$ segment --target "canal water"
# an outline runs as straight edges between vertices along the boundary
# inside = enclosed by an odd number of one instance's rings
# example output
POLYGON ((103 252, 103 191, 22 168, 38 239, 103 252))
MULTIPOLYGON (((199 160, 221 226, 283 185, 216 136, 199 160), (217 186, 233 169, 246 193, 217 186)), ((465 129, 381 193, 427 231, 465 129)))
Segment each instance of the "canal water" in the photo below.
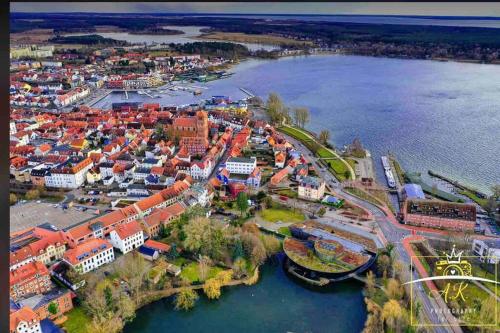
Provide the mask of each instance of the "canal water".
POLYGON ((139 310, 135 319, 125 327, 124 333, 140 332, 145 333, 173 332, 196 333, 206 332, 231 333, 235 332, 256 333, 284 333, 288 332, 313 333, 358 333, 362 331, 367 314, 361 290, 362 286, 359 281, 352 281, 337 283, 329 287, 312 287, 295 280, 284 272, 281 264, 269 263, 261 267, 261 276, 258 283, 252 286, 223 287, 222 296, 217 300, 209 300, 200 292, 200 298, 197 302, 195 308, 187 312, 174 310, 173 297, 164 299, 146 306, 139 310))
MULTIPOLYGON (((357 56, 321 55, 282 58, 278 60, 246 60, 232 69, 235 74, 226 79, 193 85, 205 87, 201 96, 195 96, 186 92, 174 92, 175 96, 164 95, 160 98, 148 98, 143 95, 131 94, 129 101, 157 102, 166 105, 191 103, 216 95, 227 95, 235 99, 246 97, 239 87, 243 87, 264 98, 271 92, 277 92, 289 106, 307 106, 311 111, 311 121, 306 127, 317 132, 327 128, 331 133, 331 140, 337 147, 349 143, 357 136, 372 153, 379 178, 384 182, 380 159, 389 150, 394 153, 407 171, 420 171, 431 186, 434 181, 425 175, 429 169, 488 193, 490 186, 500 182, 500 66, 437 61, 393 59, 357 56)), ((110 107, 112 102, 124 102, 123 93, 111 95, 97 104, 98 107, 110 107)))

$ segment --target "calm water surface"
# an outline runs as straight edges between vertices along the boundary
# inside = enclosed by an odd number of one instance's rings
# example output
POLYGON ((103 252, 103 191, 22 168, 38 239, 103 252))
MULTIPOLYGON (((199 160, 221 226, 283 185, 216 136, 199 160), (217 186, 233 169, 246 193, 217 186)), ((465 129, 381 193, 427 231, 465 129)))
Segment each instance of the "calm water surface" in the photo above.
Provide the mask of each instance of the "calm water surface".
MULTIPOLYGON (((252 60, 243 62, 232 70, 236 73, 228 79, 193 85, 206 87, 201 96, 178 92, 173 96, 165 96, 160 99, 152 99, 132 93, 129 101, 159 102, 166 105, 190 103, 215 95, 228 95, 235 99, 246 97, 238 88, 243 87, 264 98, 272 91, 278 92, 289 106, 305 106, 311 109, 311 121, 307 128, 316 131, 329 128, 334 145, 341 146, 350 142, 358 135, 374 157, 379 177, 383 177, 379 157, 389 150, 396 155, 405 169, 424 173, 431 169, 484 191, 489 191, 489 186, 500 182, 500 66, 446 62, 395 59, 354 56, 302 56, 271 61, 265 60, 252 60)), ((113 94, 96 105, 107 108, 114 102, 123 101, 123 94, 113 94)))
MULTIPOLYGON (((64 36, 79 36, 95 34, 99 35, 103 37, 126 41, 130 43, 145 43, 149 44, 156 43, 176 43, 181 44, 190 43, 198 41, 207 41, 207 40, 200 39, 195 38, 203 33, 200 30, 207 27, 199 26, 165 26, 163 28, 183 31, 185 34, 173 35, 152 35, 130 34, 126 32, 114 32, 104 33, 100 32, 92 33, 76 33, 64 34, 64 36)), ((239 44, 244 45, 250 50, 260 50, 258 49, 272 50, 278 48, 278 47, 272 45, 252 43, 236 43, 239 44)))
POLYGON ((360 285, 357 281, 340 283, 327 288, 320 289, 302 285, 286 275, 280 265, 265 264, 262 268, 260 281, 255 285, 224 288, 220 299, 212 301, 201 295, 194 309, 188 312, 175 311, 172 304, 173 299, 169 298, 151 304, 139 310, 134 321, 125 327, 124 333, 142 332, 140 333, 181 332, 191 333, 206 332, 284 333, 288 332, 313 333, 359 333, 362 329, 367 316, 360 285))

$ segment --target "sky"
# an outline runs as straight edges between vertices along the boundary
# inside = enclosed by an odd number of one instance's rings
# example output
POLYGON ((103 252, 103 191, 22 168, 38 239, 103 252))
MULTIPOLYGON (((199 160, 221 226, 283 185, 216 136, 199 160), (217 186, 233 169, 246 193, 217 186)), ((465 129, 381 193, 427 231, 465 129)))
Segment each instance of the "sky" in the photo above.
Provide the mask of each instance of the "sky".
POLYGON ((87 12, 110 13, 222 13, 233 14, 237 13, 248 14, 340 14, 363 15, 420 15, 443 16, 490 16, 500 17, 500 3, 474 2, 469 3, 459 2, 441 2, 425 3, 409 2, 403 3, 391 2, 379 2, 375 3, 361 2, 331 2, 327 3, 315 2, 306 3, 296 2, 253 2, 168 2, 66 2, 11 2, 11 12, 87 12))

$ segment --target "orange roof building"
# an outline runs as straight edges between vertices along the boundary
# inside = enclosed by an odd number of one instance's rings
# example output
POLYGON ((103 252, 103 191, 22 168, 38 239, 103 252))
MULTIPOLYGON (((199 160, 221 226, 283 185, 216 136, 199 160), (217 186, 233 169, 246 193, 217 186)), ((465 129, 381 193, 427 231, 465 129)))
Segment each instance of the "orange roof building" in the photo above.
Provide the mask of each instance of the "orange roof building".
POLYGON ((38 261, 34 261, 24 265, 10 272, 10 297, 15 301, 22 297, 47 292, 52 288, 49 271, 44 264, 38 261))
POLYGON ((35 333, 40 333, 42 332, 40 324, 40 320, 38 316, 31 308, 27 307, 22 307, 20 310, 14 311, 10 313, 9 324, 9 333, 22 333, 26 332, 35 333))
POLYGON ((84 274, 110 262, 114 261, 114 253, 112 245, 107 240, 96 238, 87 241, 66 252, 62 259, 72 266, 75 270, 81 274, 84 274))

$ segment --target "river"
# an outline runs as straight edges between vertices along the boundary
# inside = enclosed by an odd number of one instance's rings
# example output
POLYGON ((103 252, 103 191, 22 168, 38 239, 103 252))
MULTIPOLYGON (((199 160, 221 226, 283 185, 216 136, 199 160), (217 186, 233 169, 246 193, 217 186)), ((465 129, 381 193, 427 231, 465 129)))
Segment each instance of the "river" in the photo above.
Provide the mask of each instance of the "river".
MULTIPOLYGON (((264 98, 272 91, 278 92, 289 106, 307 106, 311 111, 311 120, 307 127, 315 131, 330 129, 332 142, 338 146, 350 143, 357 136, 372 153, 379 178, 384 182, 379 158, 389 150, 396 154, 404 169, 425 174, 430 169, 468 185, 489 193, 489 187, 500 181, 500 66, 436 61, 395 59, 355 56, 321 55, 282 58, 278 60, 247 60, 231 69, 235 74, 226 79, 204 83, 194 83, 206 88, 200 97, 184 92, 175 92, 176 96, 164 96, 159 100, 131 93, 129 101, 141 101, 156 102, 166 105, 192 103, 214 95, 228 95, 235 99, 246 97, 238 88, 243 87, 264 98)), ((123 101, 123 94, 113 94, 95 105, 101 107, 110 107, 111 102, 123 101)), ((428 177, 424 177, 431 185, 433 181, 428 177)))
POLYGON ((231 332, 260 333, 264 332, 281 333, 291 332, 338 333, 359 333, 362 329, 367 316, 360 283, 356 281, 344 282, 321 288, 308 286, 289 277, 279 264, 267 264, 261 267, 261 274, 258 284, 251 286, 224 287, 219 300, 209 300, 200 293, 200 298, 197 302, 195 308, 188 312, 176 311, 172 306, 173 298, 167 298, 146 306, 138 310, 136 319, 125 327, 124 333, 139 332, 143 333, 176 332, 194 333, 203 332, 216 332, 220 333, 231 332))

